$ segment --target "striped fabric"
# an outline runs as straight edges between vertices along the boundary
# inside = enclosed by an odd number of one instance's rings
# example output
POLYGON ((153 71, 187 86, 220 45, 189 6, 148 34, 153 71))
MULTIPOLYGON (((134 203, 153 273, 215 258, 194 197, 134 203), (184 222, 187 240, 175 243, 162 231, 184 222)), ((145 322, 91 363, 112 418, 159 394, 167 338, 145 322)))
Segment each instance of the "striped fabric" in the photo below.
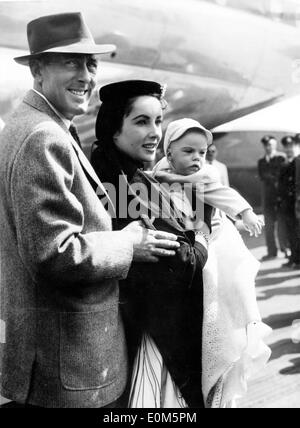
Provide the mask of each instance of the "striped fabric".
POLYGON ((129 405, 130 408, 188 408, 178 389, 174 383, 164 363, 161 355, 154 341, 147 335, 145 335, 136 358, 133 374, 131 391, 129 405))

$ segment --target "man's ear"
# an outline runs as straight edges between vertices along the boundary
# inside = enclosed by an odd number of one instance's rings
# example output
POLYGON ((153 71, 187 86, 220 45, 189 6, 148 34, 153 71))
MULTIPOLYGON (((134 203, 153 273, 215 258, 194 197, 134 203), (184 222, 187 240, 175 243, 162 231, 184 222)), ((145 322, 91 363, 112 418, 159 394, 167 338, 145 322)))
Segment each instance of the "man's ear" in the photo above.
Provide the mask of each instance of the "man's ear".
POLYGON ((36 59, 31 61, 30 66, 31 73, 34 79, 39 83, 41 83, 43 79, 42 76, 42 65, 40 61, 36 59))

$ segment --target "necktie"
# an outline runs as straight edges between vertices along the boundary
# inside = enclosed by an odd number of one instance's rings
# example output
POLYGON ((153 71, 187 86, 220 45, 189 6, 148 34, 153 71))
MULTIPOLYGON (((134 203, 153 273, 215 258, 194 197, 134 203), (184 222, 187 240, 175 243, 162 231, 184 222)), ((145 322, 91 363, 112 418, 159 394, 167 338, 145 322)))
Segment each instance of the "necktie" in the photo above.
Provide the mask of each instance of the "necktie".
POLYGON ((72 136, 79 146, 81 148, 82 148, 79 136, 77 130, 76 126, 73 124, 71 124, 69 130, 72 136))

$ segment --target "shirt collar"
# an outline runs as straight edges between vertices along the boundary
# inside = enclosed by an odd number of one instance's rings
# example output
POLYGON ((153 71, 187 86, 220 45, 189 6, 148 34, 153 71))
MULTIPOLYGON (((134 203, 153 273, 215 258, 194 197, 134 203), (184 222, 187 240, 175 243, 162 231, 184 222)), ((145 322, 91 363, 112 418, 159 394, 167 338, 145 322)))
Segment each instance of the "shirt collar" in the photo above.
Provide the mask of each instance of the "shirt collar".
POLYGON ((276 157, 278 154, 277 150, 276 152, 275 152, 271 155, 266 155, 266 157, 265 157, 267 161, 269 161, 276 157))
POLYGON ((71 125, 72 122, 64 117, 49 101, 45 96, 35 89, 32 90, 47 102, 47 103, 50 107, 55 113, 63 122, 66 126, 68 130, 69 129, 71 125))

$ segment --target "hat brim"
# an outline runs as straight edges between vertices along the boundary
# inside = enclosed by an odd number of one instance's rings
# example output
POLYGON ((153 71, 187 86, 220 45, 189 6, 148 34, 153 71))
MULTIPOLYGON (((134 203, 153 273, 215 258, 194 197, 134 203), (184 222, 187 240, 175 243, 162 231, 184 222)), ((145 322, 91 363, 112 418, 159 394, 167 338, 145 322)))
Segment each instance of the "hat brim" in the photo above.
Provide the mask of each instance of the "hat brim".
POLYGON ((14 58, 14 61, 21 65, 28 66, 30 60, 35 58, 43 54, 50 53, 63 53, 67 54, 71 53, 76 54, 92 54, 97 55, 113 53, 117 49, 115 45, 99 45, 91 43, 87 44, 88 43, 78 43, 66 46, 58 47, 47 50, 33 54, 17 57, 14 58))

